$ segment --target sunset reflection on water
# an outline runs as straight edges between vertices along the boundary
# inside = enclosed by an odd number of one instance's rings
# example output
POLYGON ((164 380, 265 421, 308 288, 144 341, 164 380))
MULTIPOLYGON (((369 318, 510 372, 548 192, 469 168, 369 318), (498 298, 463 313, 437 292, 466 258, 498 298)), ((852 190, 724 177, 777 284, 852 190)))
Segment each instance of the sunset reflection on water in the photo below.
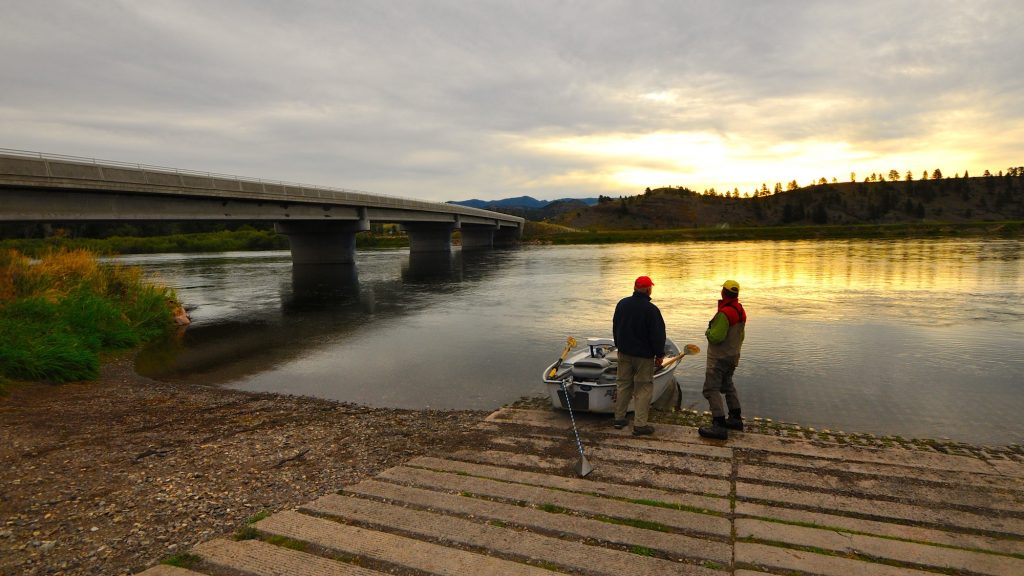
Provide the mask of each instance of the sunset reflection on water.
MULTIPOLYGON (((164 255, 136 258, 137 263, 176 287, 185 304, 193 306, 193 325, 180 345, 146 366, 154 377, 255 390, 309 395, 381 406, 492 409, 523 396, 543 395, 540 373, 559 353, 567 337, 609 336, 614 303, 631 293, 634 277, 648 274, 655 281, 653 300, 663 312, 670 336, 677 343, 707 347, 703 334, 725 279, 738 280, 749 317, 737 380, 746 414, 824 428, 995 443, 1024 442, 1024 353, 1024 276, 1020 241, 980 239, 706 242, 581 246, 526 246, 519 250, 470 252, 424 258, 401 250, 358 252, 356 266, 343 284, 320 291, 305 281, 298 285, 287 253, 210 256, 164 255)), ((707 409, 701 394, 705 357, 686 358, 676 371, 686 407, 707 409)))

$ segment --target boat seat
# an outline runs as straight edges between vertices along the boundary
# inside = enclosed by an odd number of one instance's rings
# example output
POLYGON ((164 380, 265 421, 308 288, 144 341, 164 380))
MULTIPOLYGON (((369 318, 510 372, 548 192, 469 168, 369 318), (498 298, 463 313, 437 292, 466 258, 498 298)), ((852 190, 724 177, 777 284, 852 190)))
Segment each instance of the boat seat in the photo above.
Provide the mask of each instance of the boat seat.
POLYGON ((613 368, 613 363, 606 358, 586 358, 578 360, 573 363, 572 371, 574 379, 596 381, 608 370, 613 368))
POLYGON ((612 363, 617 363, 617 350, 610 350, 605 354, 604 358, 608 360, 612 363))

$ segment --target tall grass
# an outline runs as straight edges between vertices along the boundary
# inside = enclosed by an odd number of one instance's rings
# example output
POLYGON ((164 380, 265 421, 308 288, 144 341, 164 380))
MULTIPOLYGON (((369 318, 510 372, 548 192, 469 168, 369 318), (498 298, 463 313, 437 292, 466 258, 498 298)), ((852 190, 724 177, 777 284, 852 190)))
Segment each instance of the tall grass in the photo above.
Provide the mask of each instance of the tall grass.
POLYGON ((94 254, 83 250, 67 250, 48 253, 36 262, 13 250, 0 251, 0 378, 54 382, 94 379, 98 376, 101 352, 127 349, 165 334, 173 328, 173 309, 178 303, 172 290, 144 282, 140 269, 99 263, 94 254))
MULTIPOLYGON (((145 237, 114 236, 105 238, 74 238, 59 236, 47 238, 13 239, 0 239, 0 250, 11 249, 34 258, 59 250, 85 250, 99 254, 202 253, 234 251, 286 250, 290 246, 287 236, 266 230, 247 230, 241 230, 145 237)), ((408 236, 402 234, 392 235, 363 232, 356 235, 357 248, 390 248, 409 246, 408 236)))
POLYGON ((286 236, 263 230, 238 230, 149 237, 130 237, 114 236, 106 238, 75 238, 61 237, 0 240, 0 249, 13 249, 32 257, 39 257, 57 250, 85 250, 99 254, 160 253, 189 253, 258 250, 274 250, 287 249, 289 245, 286 236))

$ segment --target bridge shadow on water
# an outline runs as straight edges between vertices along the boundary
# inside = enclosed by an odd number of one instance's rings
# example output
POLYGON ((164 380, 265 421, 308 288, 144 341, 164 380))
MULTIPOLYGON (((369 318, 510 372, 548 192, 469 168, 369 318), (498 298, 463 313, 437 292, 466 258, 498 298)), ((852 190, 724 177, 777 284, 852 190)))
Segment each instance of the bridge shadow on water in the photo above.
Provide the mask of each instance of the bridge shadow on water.
POLYGON ((372 323, 394 320, 420 312, 439 301, 436 295, 454 296, 472 282, 483 281, 498 269, 511 253, 508 249, 443 253, 410 254, 402 260, 398 269, 375 274, 371 280, 361 280, 358 265, 291 265, 291 278, 280 285, 277 309, 255 309, 245 318, 195 324, 173 337, 146 347, 136 357, 136 371, 153 379, 212 385, 227 384, 296 360, 307 354, 337 344, 372 323))

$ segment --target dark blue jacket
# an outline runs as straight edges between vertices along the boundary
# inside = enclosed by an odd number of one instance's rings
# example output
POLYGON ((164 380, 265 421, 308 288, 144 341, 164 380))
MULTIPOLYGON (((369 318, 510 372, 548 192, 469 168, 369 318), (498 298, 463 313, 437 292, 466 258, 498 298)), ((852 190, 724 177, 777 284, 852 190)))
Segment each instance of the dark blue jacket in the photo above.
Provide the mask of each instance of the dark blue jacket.
POLYGON ((634 357, 653 358, 665 355, 666 331, 665 324, 660 311, 651 301, 650 296, 642 292, 635 291, 633 295, 620 300, 616 307, 613 318, 613 334, 616 348, 623 353, 634 357))

